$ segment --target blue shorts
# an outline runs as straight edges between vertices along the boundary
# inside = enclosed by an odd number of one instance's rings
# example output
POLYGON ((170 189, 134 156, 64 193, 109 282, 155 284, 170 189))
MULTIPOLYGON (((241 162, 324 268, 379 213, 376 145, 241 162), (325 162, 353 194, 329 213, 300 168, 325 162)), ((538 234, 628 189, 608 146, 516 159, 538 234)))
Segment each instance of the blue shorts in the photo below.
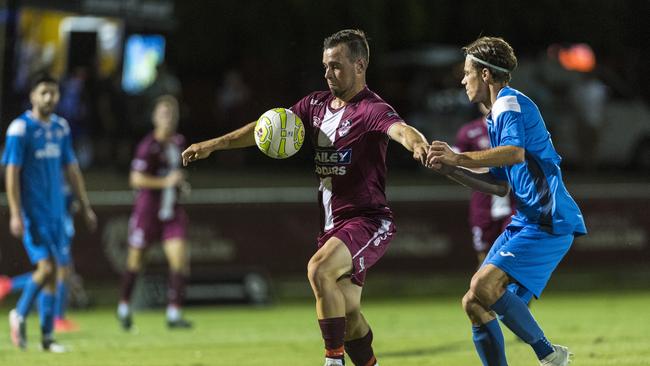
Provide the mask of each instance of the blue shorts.
MULTIPOLYGON (((556 235, 543 231, 536 226, 516 227, 510 226, 496 239, 483 264, 492 264, 499 268, 509 275, 511 279, 531 292, 535 297, 539 297, 546 286, 552 273, 570 248, 574 238, 574 234, 556 235)), ((510 285, 509 290, 516 293, 521 297, 530 299, 530 295, 515 285, 510 285)))
POLYGON ((53 259, 57 265, 64 266, 69 265, 71 260, 70 251, 70 242, 67 238, 64 225, 62 221, 57 222, 37 223, 24 220, 25 226, 25 230, 23 238, 23 243, 32 264, 36 264, 40 261, 46 259, 53 259))

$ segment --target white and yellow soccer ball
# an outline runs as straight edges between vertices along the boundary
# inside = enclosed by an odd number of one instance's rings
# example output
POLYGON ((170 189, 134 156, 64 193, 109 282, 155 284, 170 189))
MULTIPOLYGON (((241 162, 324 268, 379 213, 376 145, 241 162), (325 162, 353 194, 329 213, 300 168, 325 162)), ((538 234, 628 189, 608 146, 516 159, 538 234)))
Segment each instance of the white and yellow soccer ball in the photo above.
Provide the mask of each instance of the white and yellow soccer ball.
POLYGON ((304 142, 305 132, 304 126, 300 118, 291 111, 284 108, 274 108, 261 115, 256 124, 254 131, 255 142, 259 149, 266 155, 272 158, 279 159, 284 159, 293 155, 298 152, 304 142))

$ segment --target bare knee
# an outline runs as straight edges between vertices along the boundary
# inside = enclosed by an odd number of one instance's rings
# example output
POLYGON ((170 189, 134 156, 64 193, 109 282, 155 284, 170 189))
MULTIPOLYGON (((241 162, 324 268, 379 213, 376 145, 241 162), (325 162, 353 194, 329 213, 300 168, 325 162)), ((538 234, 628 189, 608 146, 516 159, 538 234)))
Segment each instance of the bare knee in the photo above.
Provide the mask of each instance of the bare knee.
POLYGON ((54 273, 55 268, 53 263, 49 260, 45 260, 38 263, 37 268, 34 272, 33 277, 39 281, 36 282, 42 282, 50 278, 54 273))
POLYGON ((472 298, 480 302, 483 306, 488 307, 495 303, 502 295, 505 289, 505 284, 495 280, 488 276, 482 276, 477 274, 472 279, 470 285, 470 289, 468 293, 472 293, 472 298))
POLYGON ((57 280, 60 281, 67 281, 70 275, 71 271, 69 266, 61 266, 57 267, 57 280))
POLYGON ((126 266, 128 271, 134 272, 138 272, 142 269, 143 255, 142 251, 140 250, 130 249, 128 253, 126 266))

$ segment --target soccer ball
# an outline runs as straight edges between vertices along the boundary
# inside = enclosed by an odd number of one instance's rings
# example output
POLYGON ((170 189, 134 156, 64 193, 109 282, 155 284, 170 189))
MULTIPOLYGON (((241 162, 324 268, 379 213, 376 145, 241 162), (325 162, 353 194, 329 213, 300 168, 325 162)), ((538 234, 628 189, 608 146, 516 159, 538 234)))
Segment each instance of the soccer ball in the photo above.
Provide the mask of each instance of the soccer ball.
POLYGON ((301 147, 304 141, 305 134, 305 130, 301 119, 288 109, 280 108, 274 108, 264 113, 257 121, 254 131, 255 142, 259 149, 266 155, 272 158, 279 159, 285 159, 295 154, 301 147))

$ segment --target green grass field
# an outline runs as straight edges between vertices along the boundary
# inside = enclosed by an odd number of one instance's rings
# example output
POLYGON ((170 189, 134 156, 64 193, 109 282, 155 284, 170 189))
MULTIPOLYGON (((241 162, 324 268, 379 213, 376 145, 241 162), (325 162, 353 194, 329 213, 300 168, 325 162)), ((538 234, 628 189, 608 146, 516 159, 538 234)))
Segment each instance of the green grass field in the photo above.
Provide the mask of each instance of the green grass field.
MULTIPOLYGON (((68 354, 45 354, 38 349, 39 334, 36 316, 30 318, 29 333, 31 342, 26 352, 14 349, 9 342, 7 322, 0 325, 0 365, 33 366, 53 365, 80 366, 132 366, 285 365, 322 365, 322 344, 311 301, 291 301, 267 307, 233 307, 219 306, 187 309, 187 315, 197 324, 193 331, 168 331, 164 325, 162 310, 136 313, 137 333, 127 334, 119 329, 111 306, 71 314, 82 326, 81 332, 61 335, 57 338, 72 349, 68 354)), ((650 293, 645 291, 588 293, 573 294, 559 291, 549 294, 534 304, 533 311, 551 341, 569 346, 575 354, 573 366, 625 365, 630 366, 650 365, 650 293)), ((386 300, 371 298, 366 303, 364 313, 371 323, 375 334, 375 350, 382 366, 436 365, 455 366, 480 365, 471 341, 470 329, 456 298, 447 296, 440 298, 397 298, 386 300)), ((505 330, 510 365, 538 365, 532 350, 505 330)))

